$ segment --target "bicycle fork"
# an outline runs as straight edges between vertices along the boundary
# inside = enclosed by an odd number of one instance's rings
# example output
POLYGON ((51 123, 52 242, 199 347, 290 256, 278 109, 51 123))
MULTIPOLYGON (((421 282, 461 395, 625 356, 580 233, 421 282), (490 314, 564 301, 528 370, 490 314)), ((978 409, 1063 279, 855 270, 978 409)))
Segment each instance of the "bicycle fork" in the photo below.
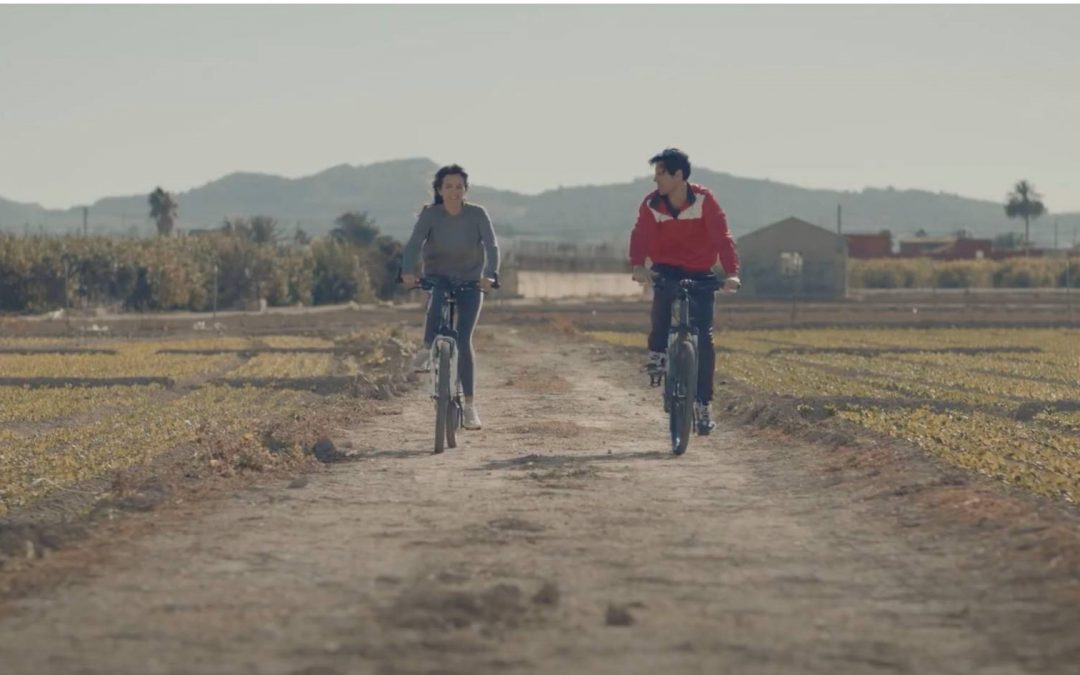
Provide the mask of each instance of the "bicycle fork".
MULTIPOLYGON (((673 318, 673 324, 669 332, 664 371, 651 375, 651 386, 657 386, 664 385, 664 412, 670 412, 671 405, 677 395, 673 386, 678 378, 673 376, 672 371, 675 366, 676 345, 680 340, 688 339, 696 344, 697 328, 691 324, 689 314, 689 299, 684 297, 677 297, 672 310, 673 318)), ((687 392, 687 396, 694 397, 696 392, 687 392)))
POLYGON ((440 352, 446 350, 450 353, 449 368, 452 384, 451 391, 451 399, 457 399, 460 394, 460 381, 458 377, 458 352, 456 342, 453 338, 445 336, 437 336, 431 346, 431 364, 430 395, 433 400, 437 400, 439 395, 438 389, 440 360, 440 352))

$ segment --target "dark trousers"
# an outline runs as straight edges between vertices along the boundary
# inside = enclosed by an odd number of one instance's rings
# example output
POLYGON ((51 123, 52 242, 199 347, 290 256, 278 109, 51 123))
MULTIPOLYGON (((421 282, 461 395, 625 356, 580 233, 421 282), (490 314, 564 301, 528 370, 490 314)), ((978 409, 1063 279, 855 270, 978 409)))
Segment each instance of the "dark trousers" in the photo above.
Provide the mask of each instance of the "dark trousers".
MULTIPOLYGON (((690 324, 697 329, 697 348, 698 370, 697 401, 708 404, 713 397, 715 358, 713 331, 715 291, 695 291, 690 294, 690 324)), ((665 284, 661 289, 655 289, 651 313, 651 330, 648 340, 649 351, 665 353, 672 322, 672 307, 678 292, 676 284, 665 284)), ((688 273, 678 268, 664 265, 654 265, 652 270, 669 280, 692 278, 714 278, 712 274, 688 273)))
MULTIPOLYGON (((474 365, 475 355, 472 343, 472 337, 483 304, 483 294, 478 288, 459 292, 456 296, 456 320, 459 374, 464 395, 472 398, 474 391, 474 365)), ((424 340, 425 347, 430 347, 433 342, 440 322, 444 296, 442 290, 436 289, 431 294, 426 318, 424 340)))

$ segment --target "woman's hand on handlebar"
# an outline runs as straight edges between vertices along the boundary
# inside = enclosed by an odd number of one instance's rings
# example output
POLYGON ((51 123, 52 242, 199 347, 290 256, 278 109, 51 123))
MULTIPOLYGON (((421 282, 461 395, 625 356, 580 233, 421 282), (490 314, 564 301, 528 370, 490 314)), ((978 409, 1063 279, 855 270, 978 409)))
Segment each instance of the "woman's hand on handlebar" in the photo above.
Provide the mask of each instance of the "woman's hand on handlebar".
POLYGON ((413 288, 419 285, 419 279, 416 275, 412 274, 402 274, 401 277, 402 283, 408 288, 413 288))
POLYGON ((488 278, 484 277, 479 280, 479 286, 481 290, 491 290, 495 287, 495 283, 493 279, 488 278))

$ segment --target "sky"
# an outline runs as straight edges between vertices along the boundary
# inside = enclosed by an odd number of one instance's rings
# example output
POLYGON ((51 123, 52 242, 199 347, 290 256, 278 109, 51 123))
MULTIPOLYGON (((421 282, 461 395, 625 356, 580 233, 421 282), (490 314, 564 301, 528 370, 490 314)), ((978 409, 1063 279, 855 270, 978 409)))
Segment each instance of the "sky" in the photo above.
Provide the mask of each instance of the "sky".
POLYGON ((157 185, 181 193, 238 170, 301 177, 342 163, 359 164, 414 157, 464 165, 474 183, 531 194, 564 186, 624 182, 652 173, 646 160, 665 146, 682 147, 698 167, 814 188, 860 190, 866 187, 915 188, 999 201, 1021 177, 1035 183, 1051 212, 1080 211, 1080 6, 0 6, 0 198, 63 209, 113 195, 143 194, 157 185))

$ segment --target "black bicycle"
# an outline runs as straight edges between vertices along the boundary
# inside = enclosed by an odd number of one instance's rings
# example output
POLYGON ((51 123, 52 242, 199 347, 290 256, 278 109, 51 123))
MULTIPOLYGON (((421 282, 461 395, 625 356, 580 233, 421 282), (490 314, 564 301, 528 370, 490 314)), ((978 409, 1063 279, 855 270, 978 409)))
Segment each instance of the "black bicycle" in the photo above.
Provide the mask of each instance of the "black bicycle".
POLYGON ((696 423, 694 405, 698 382, 697 327, 690 322, 690 294, 696 291, 717 291, 723 284, 716 278, 696 280, 692 279, 672 280, 654 274, 653 280, 655 292, 660 292, 670 284, 677 284, 676 297, 672 305, 672 324, 669 335, 666 360, 667 370, 650 374, 651 386, 664 386, 664 411, 668 414, 673 454, 680 455, 686 451, 691 433, 696 423))
MULTIPOLYGON (((458 333, 456 327, 456 298, 461 292, 479 289, 479 281, 452 282, 436 277, 420 277, 418 287, 426 291, 442 293, 441 317, 431 347, 430 359, 431 369, 431 396, 435 404, 436 417, 434 454, 442 453, 445 447, 456 448, 456 432, 463 426, 463 395, 458 368, 458 333)), ((498 279, 493 281, 493 288, 498 288, 498 279)))

